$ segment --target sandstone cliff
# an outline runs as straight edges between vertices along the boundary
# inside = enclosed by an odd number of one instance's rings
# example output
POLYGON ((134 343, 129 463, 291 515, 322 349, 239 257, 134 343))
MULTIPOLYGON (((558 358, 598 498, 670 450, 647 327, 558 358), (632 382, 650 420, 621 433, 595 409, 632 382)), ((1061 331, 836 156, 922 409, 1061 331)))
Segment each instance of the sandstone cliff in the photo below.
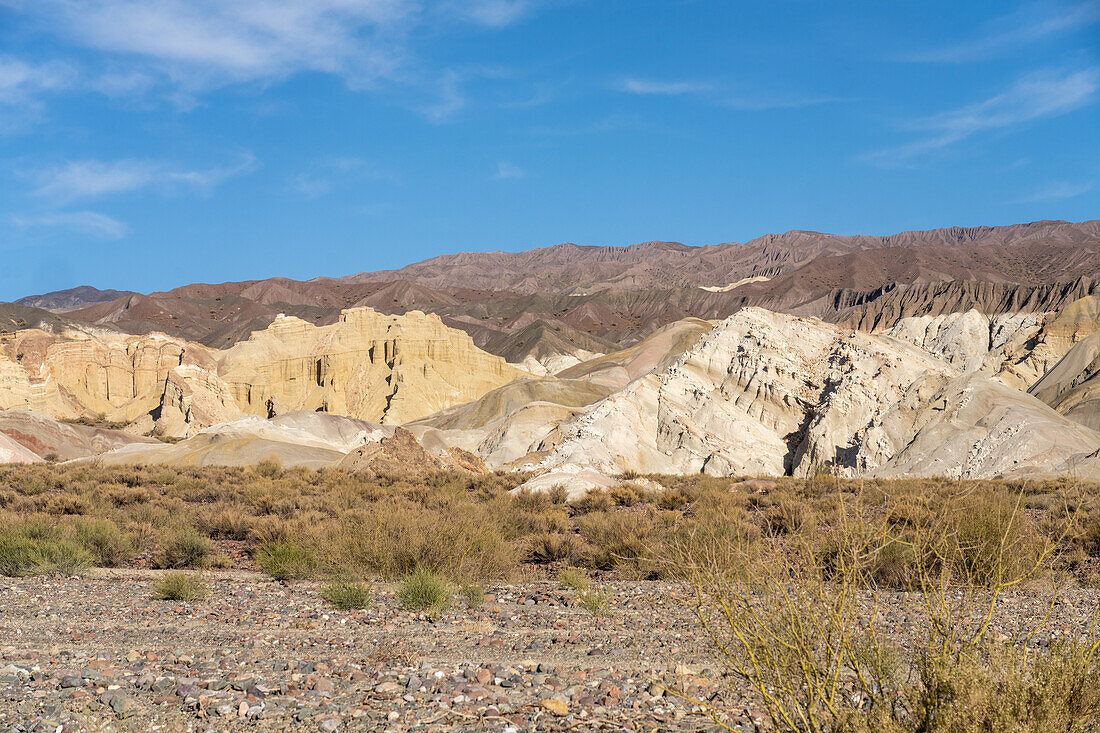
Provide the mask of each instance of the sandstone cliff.
POLYGON ((344 311, 338 323, 319 328, 294 317, 283 317, 222 354, 217 373, 228 386, 241 410, 264 417, 296 410, 315 410, 387 424, 402 424, 456 404, 468 402, 524 374, 498 357, 479 350, 467 334, 445 326, 439 318, 415 310, 401 316, 387 316, 366 307, 344 311))
POLYGON ((436 317, 413 311, 403 316, 385 316, 367 308, 345 310, 337 323, 319 328, 297 318, 282 318, 225 352, 156 333, 143 336, 26 330, 0 336, 0 409, 29 410, 59 419, 86 418, 128 425, 133 432, 179 437, 193 435, 206 426, 235 419, 243 413, 268 417, 298 410, 327 412, 396 425, 473 399, 524 374, 500 358, 479 350, 467 334, 447 327, 436 317))

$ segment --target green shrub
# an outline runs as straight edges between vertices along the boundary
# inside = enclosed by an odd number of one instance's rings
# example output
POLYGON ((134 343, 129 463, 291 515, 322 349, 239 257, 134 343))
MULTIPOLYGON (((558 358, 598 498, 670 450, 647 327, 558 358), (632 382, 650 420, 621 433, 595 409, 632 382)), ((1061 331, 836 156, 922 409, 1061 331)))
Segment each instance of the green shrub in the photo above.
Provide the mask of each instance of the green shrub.
POLYGON ((608 615, 610 609, 611 595, 608 591, 598 587, 592 587, 578 593, 576 600, 577 604, 584 608, 595 617, 603 617, 608 615))
POLYGON ((43 575, 49 574, 70 575, 78 574, 95 564, 93 557, 79 545, 52 532, 44 534, 30 531, 29 527, 6 529, 0 533, 0 575, 12 576, 43 575))
POLYGON ((192 528, 188 527, 177 530, 170 534, 163 544, 157 562, 158 567, 163 568, 174 569, 191 567, 198 568, 204 567, 212 550, 211 542, 192 528))
POLYGON ((166 600, 190 602, 203 598, 207 593, 207 587, 200 574, 182 571, 169 571, 153 587, 153 598, 160 600, 166 600))
POLYGON ((466 601, 468 606, 472 609, 477 609, 483 606, 486 592, 482 584, 471 582, 461 584, 460 593, 466 601))
POLYGON ((449 585, 445 579, 439 574, 426 569, 420 568, 407 575, 402 581, 397 593, 397 599, 405 609, 415 611, 427 611, 434 618, 438 618, 449 606, 451 593, 449 585))
POLYGON ((572 568, 562 569, 557 579, 565 586, 579 592, 583 592, 591 587, 591 582, 583 570, 572 568))
POLYGON ((573 602, 589 611, 594 617, 602 617, 607 615, 610 608, 611 596, 609 592, 594 585, 587 575, 581 570, 570 568, 559 573, 558 580, 565 586, 575 591, 573 602))
POLYGON ((321 589, 321 597, 340 610, 360 609, 368 607, 371 603, 372 597, 370 586, 360 581, 340 579, 330 582, 321 589))
POLYGON ((116 567, 122 564, 134 554, 134 544, 131 538, 120 530, 113 521, 106 519, 86 519, 76 523, 76 537, 80 544, 96 557, 98 564, 103 567, 116 567))
POLYGON ((261 570, 277 580, 283 581, 288 580, 309 578, 316 573, 318 563, 313 554, 305 548, 293 543, 284 541, 270 541, 262 544, 253 556, 261 570))

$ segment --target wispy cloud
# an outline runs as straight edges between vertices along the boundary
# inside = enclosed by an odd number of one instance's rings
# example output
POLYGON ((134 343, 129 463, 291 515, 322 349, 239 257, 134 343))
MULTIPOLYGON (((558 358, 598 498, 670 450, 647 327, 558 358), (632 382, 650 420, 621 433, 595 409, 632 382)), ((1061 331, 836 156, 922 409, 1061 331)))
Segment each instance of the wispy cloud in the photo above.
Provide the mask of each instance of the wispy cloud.
POLYGON ((0 105, 22 105, 42 91, 51 91, 61 89, 70 85, 75 75, 71 66, 57 62, 41 64, 30 64, 13 58, 0 56, 0 105))
POLYGON ((526 174, 523 169, 516 165, 506 161, 499 161, 497 165, 497 171, 493 178, 500 180, 515 180, 523 178, 526 174))
POLYGON ((926 136, 902 145, 871 153, 862 157, 863 162, 885 165, 906 165, 916 158, 950 146, 985 131, 1010 128, 1039 119, 1061 115, 1092 103, 1100 86, 1100 66, 1075 71, 1053 70, 1038 71, 1020 77, 1005 91, 989 98, 961 108, 930 116, 911 125, 911 129, 926 131, 926 136))
POLYGON ((1078 197, 1095 189, 1095 184, 1091 182, 1052 181, 1040 187, 1031 193, 1017 200, 1018 203, 1032 203, 1045 201, 1062 200, 1078 197))
POLYGON ((288 189, 308 199, 316 199, 325 196, 338 186, 347 185, 354 181, 370 178, 374 179, 389 178, 362 159, 355 157, 333 157, 316 161, 305 170, 288 180, 288 189))
POLYGON ((16 6, 41 21, 43 25, 81 45, 107 53, 142 58, 174 82, 192 88, 205 88, 237 82, 274 80, 305 70, 343 75, 355 83, 366 83, 392 69, 400 61, 403 21, 416 13, 418 5, 414 0, 216 0, 37 0, 16 6))
POLYGON ((739 91, 732 86, 694 80, 658 80, 634 78, 626 78, 616 84, 615 88, 625 93, 647 96, 665 96, 669 97, 692 96, 698 97, 715 106, 745 111, 760 111, 776 109, 790 109, 837 102, 846 100, 838 97, 828 96, 807 96, 767 94, 751 94, 739 91))
POLYGON ((671 96, 706 92, 712 89, 711 84, 694 81, 664 81, 630 78, 622 80, 619 86, 620 90, 631 94, 671 96))
POLYGON ((903 61, 929 63, 955 63, 977 61, 997 57, 1017 48, 1038 42, 1052 36, 1085 28, 1100 22, 1100 0, 1087 0, 1075 3, 1043 2, 1027 4, 1010 14, 998 18, 984 25, 975 36, 956 44, 905 54, 898 58, 903 61))
POLYGON ((503 27, 511 25, 526 17, 534 8, 535 4, 534 0, 460 0, 452 5, 453 9, 462 17, 479 24, 491 27, 503 27))
POLYGON ((447 70, 439 79, 435 86, 436 96, 434 101, 421 107, 421 111, 427 118, 435 122, 444 122, 466 107, 467 99, 464 88, 465 76, 453 70, 447 70))
POLYGON ((60 202, 64 202, 132 191, 152 187, 167 187, 208 188, 254 169, 257 161, 251 154, 246 154, 239 163, 231 166, 202 169, 187 169, 174 167, 162 161, 135 159, 105 162, 92 160, 72 161, 30 174, 36 185, 32 192, 36 196, 60 202))
POLYGON ((21 228, 62 228, 76 231, 105 239, 118 239, 123 237, 130 231, 126 224, 106 215, 92 211, 76 211, 74 212, 56 212, 33 217, 14 217, 14 223, 21 228))
POLYGON ((60 62, 50 62, 39 64, 28 63, 10 57, 0 56, 0 130, 9 131, 21 128, 38 117, 42 109, 42 96, 47 93, 60 91, 71 86, 76 78, 76 71, 68 65, 60 62))

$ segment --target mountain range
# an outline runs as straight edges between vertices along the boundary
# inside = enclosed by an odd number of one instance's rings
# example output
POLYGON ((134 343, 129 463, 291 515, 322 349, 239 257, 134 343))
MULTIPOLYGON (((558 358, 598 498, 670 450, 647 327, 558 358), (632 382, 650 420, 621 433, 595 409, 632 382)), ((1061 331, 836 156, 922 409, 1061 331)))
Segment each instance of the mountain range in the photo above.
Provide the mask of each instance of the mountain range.
MULTIPOLYGON (((278 418, 306 411, 407 428, 437 457, 464 450, 487 465, 560 473, 566 483, 619 472, 806 473, 821 463, 850 474, 1016 475, 1100 470, 1100 349, 1100 220, 905 232, 886 237, 793 231, 743 242, 701 246, 656 241, 621 248, 564 244, 526 252, 452 253, 392 270, 302 281, 283 278, 186 286, 146 294, 81 286, 0 306, 0 409, 35 412, 52 419, 111 421, 127 434, 191 440, 229 420, 278 418)), ((155 460, 161 445, 144 440, 111 449, 127 460, 155 460)), ((390 430, 367 431, 373 440, 396 440, 390 430)), ((346 455, 345 441, 323 450, 346 455)), ((172 461, 189 453, 175 445, 172 461)))

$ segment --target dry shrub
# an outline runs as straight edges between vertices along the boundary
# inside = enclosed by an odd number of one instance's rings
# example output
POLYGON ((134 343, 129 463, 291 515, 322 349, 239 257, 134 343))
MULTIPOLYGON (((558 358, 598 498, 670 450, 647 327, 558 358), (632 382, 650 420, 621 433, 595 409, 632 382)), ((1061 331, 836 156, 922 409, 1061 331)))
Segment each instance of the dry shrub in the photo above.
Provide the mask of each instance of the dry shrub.
POLYGON ((336 579, 325 585, 320 592, 321 597, 340 610, 362 609, 368 607, 372 600, 372 594, 370 586, 363 582, 349 579, 336 579))
POLYGON ((451 577, 473 580, 485 580, 509 577, 519 564, 519 551, 514 543, 505 540, 499 529, 498 519, 485 505, 472 503, 448 504, 431 508, 399 500, 392 502, 380 502, 366 510, 345 514, 330 540, 320 540, 328 555, 336 559, 333 564, 351 568, 357 572, 370 571, 388 579, 400 577, 419 569, 442 572, 451 577))
POLYGON ((209 540, 190 526, 183 526, 172 530, 161 544, 161 551, 157 559, 157 566, 161 568, 174 569, 191 567, 200 568, 205 566, 213 548, 209 540))
POLYGON ((13 576, 42 575, 74 575, 82 572, 94 564, 94 558, 81 546, 67 537, 59 528, 40 522, 9 522, 0 531, 0 575, 13 576))
POLYGON ((587 549, 583 540, 577 535, 573 533, 557 532, 543 532, 528 536, 525 540, 525 560, 536 563, 550 563, 560 561, 578 562, 584 555, 587 549))
POLYGON ((291 542, 279 541, 273 541, 262 544, 254 554, 254 559, 263 572, 280 581, 310 578, 318 571, 318 561, 311 550, 291 542))
MULTIPOLYGON (((695 593, 695 614, 717 657, 732 676, 748 684, 775 729, 789 732, 892 731, 937 732, 1088 730, 1100 723, 1100 684, 1096 634, 1081 637, 1047 653, 1035 653, 999 640, 990 628, 1005 592, 1046 572, 1055 549, 1051 539, 1037 543, 1016 497, 973 492, 928 499, 934 519, 900 537, 892 518, 858 503, 837 518, 824 540, 816 531, 742 547, 739 564, 722 564, 704 556, 676 555, 695 593), (897 600, 912 605, 904 612, 919 624, 917 650, 890 640, 877 585, 881 576, 919 590, 897 600)), ((1030 632, 1037 630, 1044 618, 1032 618, 1030 632)), ((710 708, 718 723, 723 711, 710 708)))
POLYGON ((597 512, 605 512, 613 508, 615 503, 611 496, 605 491, 600 489, 591 489, 582 497, 571 504, 575 512, 582 515, 597 512))
POLYGON ((639 577, 649 577, 661 574, 665 567, 656 561, 666 554, 666 544, 678 515, 674 512, 660 511, 648 506, 640 509, 601 511, 586 514, 578 520, 578 531, 589 547, 589 562, 598 569, 620 569, 639 577))
POLYGON ((134 554, 135 546, 133 539, 121 531, 115 523, 106 519, 84 519, 77 522, 75 526, 77 541, 96 558, 97 564, 104 567, 116 567, 122 564, 134 554))
POLYGON ((243 504, 220 502, 214 507, 197 515, 195 520, 198 530, 213 538, 237 540, 245 540, 249 538, 255 520, 243 504))
POLYGON ((204 598, 208 591, 207 587, 200 574, 181 571, 170 571, 154 584, 152 592, 153 599, 162 600, 190 602, 204 598))
POLYGON ((438 573, 422 568, 417 568, 403 578, 397 592, 396 597, 404 609, 415 611, 426 611, 433 620, 438 618, 450 606, 451 592, 450 586, 445 577, 438 573))

